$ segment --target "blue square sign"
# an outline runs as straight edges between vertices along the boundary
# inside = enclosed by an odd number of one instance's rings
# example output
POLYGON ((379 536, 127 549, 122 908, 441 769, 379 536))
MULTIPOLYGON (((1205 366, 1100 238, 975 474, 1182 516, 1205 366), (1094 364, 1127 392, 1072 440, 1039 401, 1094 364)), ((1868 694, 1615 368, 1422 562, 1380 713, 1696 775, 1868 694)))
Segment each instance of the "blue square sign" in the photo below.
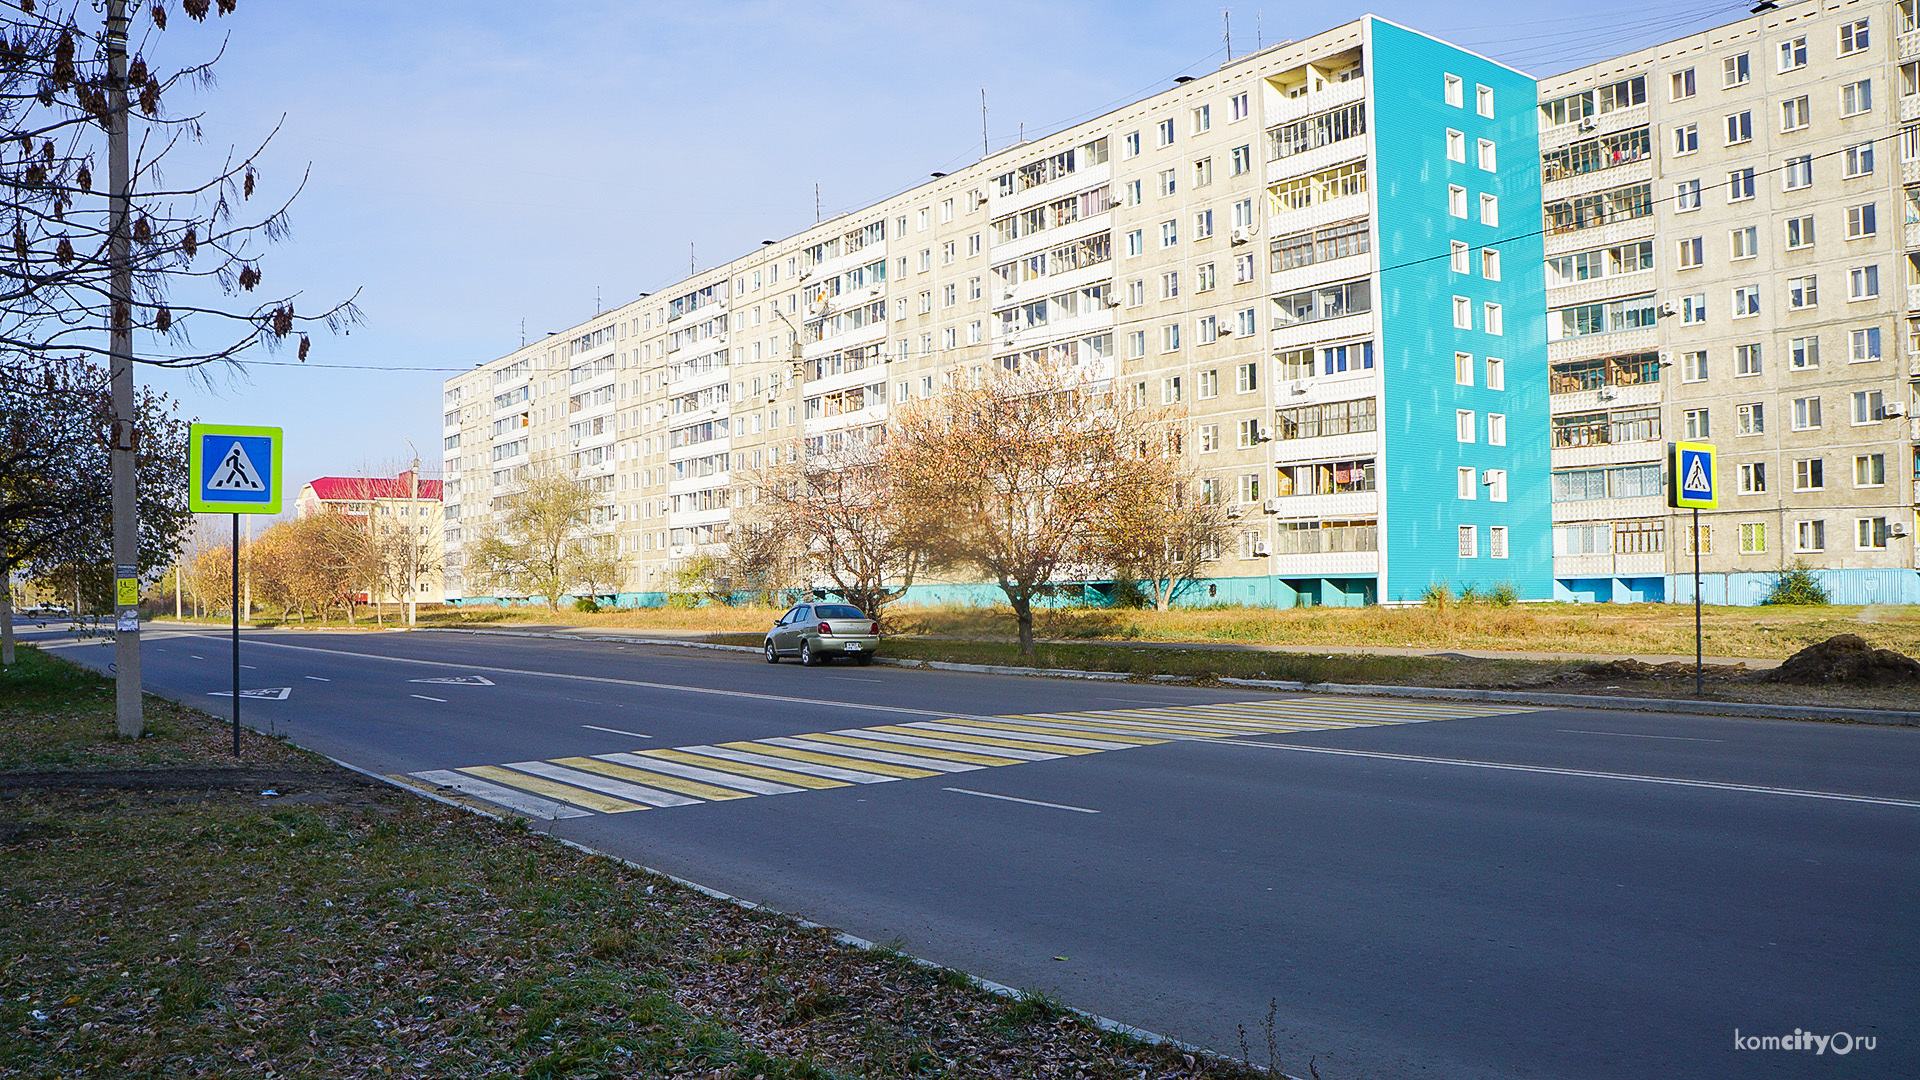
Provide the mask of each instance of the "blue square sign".
POLYGON ((1670 487, 1670 505, 1677 508, 1711 509, 1717 506, 1717 495, 1714 464, 1715 448, 1712 444, 1691 442, 1677 442, 1672 445, 1669 465, 1670 487))
POLYGON ((254 513, 277 514, 281 508, 281 429, 244 426, 194 424, 190 427, 189 462, 193 488, 190 494, 190 508, 195 512, 254 513))

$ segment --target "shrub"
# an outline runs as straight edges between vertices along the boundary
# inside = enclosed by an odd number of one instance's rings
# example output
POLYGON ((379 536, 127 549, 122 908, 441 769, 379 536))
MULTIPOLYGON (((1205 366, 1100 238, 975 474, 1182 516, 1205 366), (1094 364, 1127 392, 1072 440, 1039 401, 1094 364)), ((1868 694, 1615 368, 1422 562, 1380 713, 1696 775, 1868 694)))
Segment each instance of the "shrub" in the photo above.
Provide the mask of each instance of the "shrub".
POLYGON ((601 609, 596 599, 584 596, 575 598, 573 605, 573 610, 582 613, 598 613, 601 609))
POLYGON ((1458 602, 1463 606, 1473 606, 1481 603, 1486 599, 1472 584, 1461 586, 1458 596, 1458 602))
POLYGON ((1775 573, 1769 592, 1761 603, 1771 605, 1826 605, 1831 603, 1830 593, 1819 581, 1809 566, 1802 560, 1797 560, 1792 564, 1775 573))
POLYGON ((1519 590, 1510 582, 1503 581, 1492 588, 1486 595, 1486 602, 1495 607, 1511 607, 1519 601, 1519 590))
POLYGON ((1439 610, 1445 610, 1450 607, 1453 601, 1453 594, 1449 584, 1442 582, 1436 582, 1429 585, 1424 591, 1421 597, 1423 604, 1427 607, 1439 610))

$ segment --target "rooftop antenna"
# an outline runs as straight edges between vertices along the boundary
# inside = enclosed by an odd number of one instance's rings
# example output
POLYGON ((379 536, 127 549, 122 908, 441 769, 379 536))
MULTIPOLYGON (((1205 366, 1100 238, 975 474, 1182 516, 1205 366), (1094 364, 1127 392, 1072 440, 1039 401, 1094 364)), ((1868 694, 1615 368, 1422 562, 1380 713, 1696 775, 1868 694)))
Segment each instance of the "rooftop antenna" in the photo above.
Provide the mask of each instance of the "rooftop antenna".
POLYGON ((596 285, 596 316, 602 312, 602 293, 601 286, 596 285))
POLYGON ((520 344, 523 349, 526 341, 525 317, 520 320, 520 344))
POLYGON ((1226 48, 1226 60, 1230 64, 1233 58, 1231 36, 1230 10, 1223 10, 1224 40, 1226 48))
POLYGON ((696 273, 695 252, 695 243, 689 242, 689 272, 691 276, 696 273))
POLYGON ((982 130, 983 148, 983 159, 990 154, 990 148, 988 134, 988 116, 987 93, 984 87, 980 89, 981 100, 982 130))
POLYGON ((820 186, 817 181, 814 185, 814 196, 816 212, 816 224, 820 222, 822 214, 821 205, 820 186))
POLYGON ((1264 47, 1263 41, 1262 18, 1262 9, 1256 8, 1256 51, 1261 51, 1264 47))

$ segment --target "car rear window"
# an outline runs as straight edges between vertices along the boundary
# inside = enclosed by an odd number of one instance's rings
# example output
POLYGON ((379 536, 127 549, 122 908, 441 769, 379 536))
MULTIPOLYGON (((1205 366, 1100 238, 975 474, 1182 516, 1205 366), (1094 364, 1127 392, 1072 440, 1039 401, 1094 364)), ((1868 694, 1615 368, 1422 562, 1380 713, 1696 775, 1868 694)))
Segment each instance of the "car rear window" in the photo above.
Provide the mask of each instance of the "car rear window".
POLYGON ((867 618, 859 609, 845 605, 824 605, 814 607, 814 613, 816 617, 824 619, 838 618, 843 619, 863 619, 867 618))

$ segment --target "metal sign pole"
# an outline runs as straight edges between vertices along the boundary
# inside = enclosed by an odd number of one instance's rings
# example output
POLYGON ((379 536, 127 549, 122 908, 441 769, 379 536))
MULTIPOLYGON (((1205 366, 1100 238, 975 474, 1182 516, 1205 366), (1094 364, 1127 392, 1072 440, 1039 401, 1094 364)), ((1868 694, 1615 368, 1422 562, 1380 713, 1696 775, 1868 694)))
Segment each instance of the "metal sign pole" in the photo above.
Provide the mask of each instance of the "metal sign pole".
POLYGON ((1703 696, 1703 660, 1701 574, 1700 568, 1701 540, 1699 522, 1699 508, 1695 507, 1692 511, 1694 576, 1696 627, 1696 696, 1703 696))
POLYGON ((240 591, 240 513, 231 514, 232 526, 232 580, 231 633, 233 718, 232 723, 233 753, 236 758, 240 757, 240 719, 241 699, 239 646, 240 642, 240 613, 239 609, 240 591))

